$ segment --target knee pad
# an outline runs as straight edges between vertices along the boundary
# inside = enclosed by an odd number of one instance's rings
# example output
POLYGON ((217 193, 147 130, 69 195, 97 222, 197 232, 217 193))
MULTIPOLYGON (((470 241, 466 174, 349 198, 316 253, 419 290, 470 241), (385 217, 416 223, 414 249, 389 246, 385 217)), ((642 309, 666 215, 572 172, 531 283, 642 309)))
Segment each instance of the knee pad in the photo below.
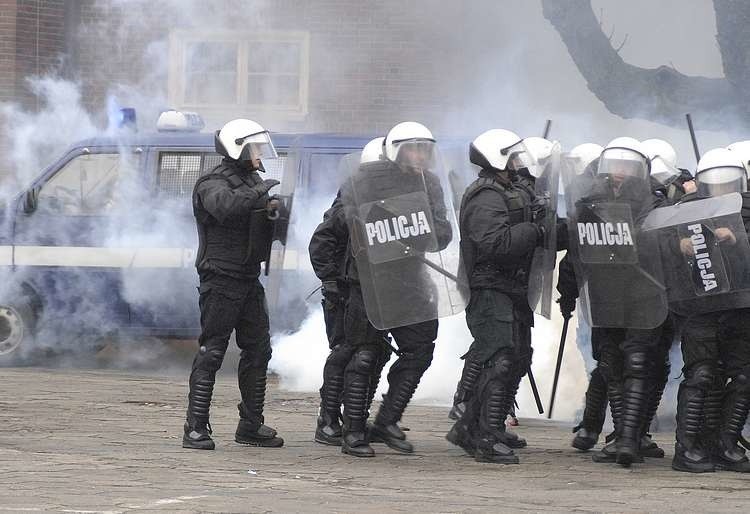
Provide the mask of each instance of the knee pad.
POLYGON ((741 393, 746 394, 750 393, 750 367, 740 369, 738 373, 731 377, 731 380, 728 387, 736 391, 741 393))
POLYGON ((411 358, 416 362, 425 369, 431 364, 434 352, 435 347, 435 343, 425 343, 416 347, 412 353, 411 351, 411 358))
POLYGON ((517 360, 513 353, 501 351, 494 360, 493 365, 490 371, 493 378, 499 380, 504 383, 512 381, 514 379, 517 372, 517 360))
POLYGON ((355 349, 353 347, 346 345, 336 345, 331 351, 326 360, 326 366, 332 366, 344 368, 351 359, 355 349))
POLYGON ((639 377, 646 377, 650 371, 651 363, 648 352, 639 351, 626 353, 624 360, 624 371, 628 376, 639 377))
POLYGON ((193 369, 199 369, 213 373, 217 372, 221 367, 226 350, 221 348, 211 348, 204 345, 200 347, 198 354, 195 357, 193 369))
POLYGON ((363 349, 358 349, 354 354, 348 368, 356 373, 364 375, 369 375, 373 373, 376 368, 378 360, 378 352, 372 348, 367 348, 363 349))
POLYGON ((688 368, 685 372, 685 378, 684 382, 686 386, 694 387, 699 389, 706 390, 710 389, 715 377, 715 370, 713 365, 707 362, 703 362, 688 368))

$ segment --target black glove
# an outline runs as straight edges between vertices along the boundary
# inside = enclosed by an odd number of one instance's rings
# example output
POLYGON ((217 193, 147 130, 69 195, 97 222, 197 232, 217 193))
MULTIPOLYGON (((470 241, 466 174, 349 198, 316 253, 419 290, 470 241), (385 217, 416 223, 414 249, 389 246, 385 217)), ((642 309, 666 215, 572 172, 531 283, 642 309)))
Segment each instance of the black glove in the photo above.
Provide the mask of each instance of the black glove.
POLYGON ((571 297, 561 296, 557 301, 560 307, 560 311, 563 317, 563 318, 567 319, 571 318, 576 306, 576 299, 571 297))
POLYGON ((278 180, 271 179, 267 179, 260 183, 259 183, 252 187, 252 190, 256 192, 260 196, 265 194, 272 188, 280 184, 278 180))

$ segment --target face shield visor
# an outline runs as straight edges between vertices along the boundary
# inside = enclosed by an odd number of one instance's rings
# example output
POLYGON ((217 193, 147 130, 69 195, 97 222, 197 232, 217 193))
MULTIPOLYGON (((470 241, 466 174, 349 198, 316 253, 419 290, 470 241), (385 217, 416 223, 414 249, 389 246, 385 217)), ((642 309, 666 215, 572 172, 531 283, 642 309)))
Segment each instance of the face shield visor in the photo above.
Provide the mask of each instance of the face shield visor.
POLYGON ((651 177, 662 186, 668 186, 681 175, 681 171, 657 155, 651 161, 651 177))
POLYGON ((527 169, 532 176, 537 177, 541 174, 540 172, 539 165, 533 155, 528 150, 522 140, 519 140, 518 142, 501 150, 501 155, 507 155, 508 159, 506 165, 506 170, 518 172, 518 170, 527 169))
POLYGON ((615 182, 620 183, 626 179, 631 178, 636 178, 642 180, 646 180, 649 174, 649 170, 646 157, 642 154, 634 150, 627 148, 608 148, 603 151, 599 160, 597 174, 603 176, 609 176, 613 178, 615 182))
POLYGON ((733 166, 727 166, 725 167, 718 167, 702 170, 696 177, 697 190, 699 197, 714 197, 736 192, 741 193, 747 191, 747 177, 745 169, 733 166))
POLYGON ((277 159, 278 155, 271 139, 270 135, 267 131, 263 131, 235 139, 235 144, 243 146, 238 160, 243 161, 249 161, 253 159, 277 159))
POLYGON ((420 138, 412 138, 405 140, 397 140, 392 142, 396 157, 395 162, 400 165, 418 169, 432 169, 435 165, 435 155, 436 143, 434 139, 420 138))

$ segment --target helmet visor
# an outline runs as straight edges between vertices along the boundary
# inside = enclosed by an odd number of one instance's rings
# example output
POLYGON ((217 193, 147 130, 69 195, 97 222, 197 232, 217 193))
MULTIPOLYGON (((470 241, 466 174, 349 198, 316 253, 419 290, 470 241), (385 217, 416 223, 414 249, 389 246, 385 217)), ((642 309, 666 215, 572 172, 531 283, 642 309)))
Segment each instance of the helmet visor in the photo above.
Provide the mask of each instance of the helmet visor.
POLYGON ((747 177, 744 168, 729 166, 727 167, 719 167, 703 170, 697 175, 696 179, 698 195, 702 197, 713 197, 736 192, 743 192, 747 191, 747 177))
POLYGON ((264 131, 238 138, 234 142, 238 145, 243 145, 239 160, 245 161, 253 159, 277 159, 278 155, 271 139, 270 134, 266 131, 264 131))
POLYGON ((433 167, 435 163, 435 151, 436 143, 433 139, 421 138, 412 138, 412 139, 393 141, 393 145, 396 157, 395 161, 399 164, 410 167, 424 169, 429 169, 433 167))
POLYGON ((540 175, 538 168, 539 166, 536 160, 524 143, 522 139, 516 143, 508 147, 501 149, 501 155, 507 155, 508 157, 506 169, 516 171, 526 168, 535 177, 540 175))
POLYGON ((651 162, 651 177, 664 187, 670 184, 681 175, 681 171, 663 159, 659 156, 655 156, 651 162))
POLYGON ((648 167, 646 157, 637 151, 627 148, 608 148, 603 151, 599 160, 597 174, 602 175, 609 175, 621 179, 633 177, 645 180, 648 176, 648 167))

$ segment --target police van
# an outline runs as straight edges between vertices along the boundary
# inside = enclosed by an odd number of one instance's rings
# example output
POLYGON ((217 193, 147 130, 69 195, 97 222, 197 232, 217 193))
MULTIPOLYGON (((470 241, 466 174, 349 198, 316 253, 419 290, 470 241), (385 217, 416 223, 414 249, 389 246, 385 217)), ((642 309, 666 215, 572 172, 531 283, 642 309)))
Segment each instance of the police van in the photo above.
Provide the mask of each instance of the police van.
MULTIPOLYGON (((146 335, 167 338, 195 338, 200 331, 194 262, 197 237, 191 207, 192 188, 199 175, 217 165, 222 158, 214 151, 214 134, 200 131, 204 124, 196 114, 170 111, 161 115, 155 134, 126 133, 77 142, 0 210, 0 362, 42 345, 55 351, 55 344, 80 345, 103 336, 119 334, 146 335)), ((266 177, 282 181, 280 188, 295 189, 292 214, 311 227, 320 220, 324 207, 332 201, 341 179, 337 174, 339 160, 345 155, 360 150, 370 138, 315 134, 271 134, 280 158, 264 162, 266 177), (283 183, 285 177, 296 182, 291 186, 283 183)), ((310 270, 283 283, 285 274, 299 275, 298 266, 307 250, 307 240, 288 244, 278 274, 282 283, 275 286, 276 297, 285 295, 284 287, 295 292, 283 304, 273 301, 272 320, 282 328, 290 328, 305 315, 302 291, 316 284, 310 270)))

